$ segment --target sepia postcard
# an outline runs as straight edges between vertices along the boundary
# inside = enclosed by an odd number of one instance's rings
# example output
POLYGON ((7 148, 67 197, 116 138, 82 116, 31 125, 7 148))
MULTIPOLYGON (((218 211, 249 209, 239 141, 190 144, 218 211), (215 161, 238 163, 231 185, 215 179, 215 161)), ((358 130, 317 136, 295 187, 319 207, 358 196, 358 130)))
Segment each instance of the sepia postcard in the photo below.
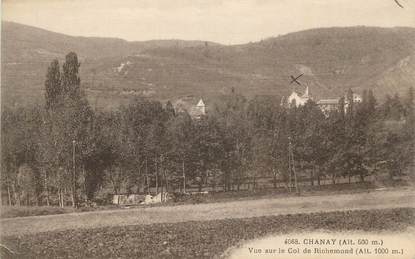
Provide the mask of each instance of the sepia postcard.
POLYGON ((194 0, 3 0, 1 7, 1 107, 0 258, 301 258, 412 259, 415 255, 415 0, 194 0))

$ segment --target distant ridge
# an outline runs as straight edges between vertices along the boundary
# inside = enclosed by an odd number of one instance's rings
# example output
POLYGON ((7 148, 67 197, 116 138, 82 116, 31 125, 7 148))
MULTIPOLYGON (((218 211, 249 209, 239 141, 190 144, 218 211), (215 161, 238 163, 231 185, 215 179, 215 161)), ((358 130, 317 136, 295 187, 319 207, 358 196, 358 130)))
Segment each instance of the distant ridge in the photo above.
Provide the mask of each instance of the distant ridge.
POLYGON ((138 96, 150 97, 162 100, 177 99, 183 96, 195 94, 209 98, 228 92, 233 87, 236 91, 249 97, 257 95, 271 95, 280 96, 287 95, 292 89, 289 83, 289 76, 304 73, 303 81, 309 85, 311 93, 317 98, 327 98, 339 96, 349 87, 358 92, 372 88, 378 97, 397 92, 403 94, 409 86, 415 86, 415 29, 406 27, 384 28, 357 26, 311 29, 299 32, 290 33, 256 42, 229 46, 211 42, 174 40, 155 40, 140 42, 130 42, 117 38, 74 37, 12 22, 2 22, 2 100, 7 105, 18 105, 42 101, 43 95, 43 83, 48 63, 55 58, 62 60, 68 51, 75 51, 80 56, 82 85, 91 101, 102 107, 110 108, 138 96))

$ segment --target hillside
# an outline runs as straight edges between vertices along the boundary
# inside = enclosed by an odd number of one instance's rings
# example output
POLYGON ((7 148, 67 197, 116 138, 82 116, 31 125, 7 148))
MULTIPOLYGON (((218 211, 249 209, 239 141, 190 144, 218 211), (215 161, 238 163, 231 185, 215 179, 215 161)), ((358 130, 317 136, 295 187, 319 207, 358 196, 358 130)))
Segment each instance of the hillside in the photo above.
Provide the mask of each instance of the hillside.
POLYGON ((257 95, 287 95, 292 89, 289 83, 289 76, 304 73, 301 82, 310 86, 311 92, 316 98, 337 96, 349 88, 359 91, 370 88, 381 98, 384 94, 397 92, 402 93, 415 82, 415 28, 383 28, 361 27, 316 29, 298 32, 247 44, 226 46, 210 42, 169 40, 138 42, 130 42, 119 39, 78 37, 69 36, 15 23, 2 22, 2 103, 8 105, 39 102, 43 99, 43 83, 47 67, 52 58, 58 58, 61 62, 68 51, 77 51, 81 61, 81 78, 83 86, 92 105, 109 108, 126 102, 135 96, 145 96, 165 100, 191 95, 208 99, 229 91, 233 87, 238 92, 250 97, 257 95))

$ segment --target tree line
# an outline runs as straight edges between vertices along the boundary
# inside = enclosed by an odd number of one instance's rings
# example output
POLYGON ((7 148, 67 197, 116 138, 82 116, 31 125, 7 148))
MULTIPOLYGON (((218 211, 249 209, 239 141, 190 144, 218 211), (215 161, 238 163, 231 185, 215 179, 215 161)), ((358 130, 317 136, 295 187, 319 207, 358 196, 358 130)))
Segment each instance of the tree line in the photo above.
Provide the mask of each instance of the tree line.
POLYGON ((359 177, 363 182, 366 176, 386 171, 391 177, 402 174, 413 168, 415 129, 413 89, 409 89, 405 97, 388 96, 379 104, 371 91, 364 91, 362 103, 354 103, 351 89, 339 100, 338 108, 324 114, 315 102, 310 101, 303 106, 281 105, 275 96, 258 96, 249 100, 240 94, 232 93, 221 97, 209 110, 209 114, 195 120, 186 112, 177 113, 169 100, 165 105, 156 100, 138 98, 128 104, 111 111, 92 110, 82 90, 79 75, 80 64, 76 54, 72 52, 67 55, 61 69, 58 61, 54 60, 48 68, 45 83, 45 103, 36 106, 15 108, 4 107, 2 111, 2 126, 1 176, 2 200, 11 205, 78 205, 81 200, 93 200, 100 189, 106 188, 115 194, 122 193, 177 191, 184 192, 190 185, 197 186, 200 191, 206 186, 214 188, 220 187, 225 191, 237 190, 248 181, 252 188, 256 188, 256 179, 269 176, 276 189, 278 181, 288 183, 294 169, 300 178, 309 180, 311 184, 320 184, 320 179, 331 179, 334 185, 340 177, 359 177))

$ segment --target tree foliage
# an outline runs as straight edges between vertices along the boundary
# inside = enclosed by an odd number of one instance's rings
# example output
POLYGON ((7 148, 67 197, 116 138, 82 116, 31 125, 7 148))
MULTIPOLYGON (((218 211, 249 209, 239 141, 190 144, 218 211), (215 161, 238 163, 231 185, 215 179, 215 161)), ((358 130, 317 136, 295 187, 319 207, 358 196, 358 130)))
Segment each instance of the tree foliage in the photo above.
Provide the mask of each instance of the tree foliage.
POLYGON ((209 107, 209 115, 194 119, 186 112, 177 112, 170 101, 164 103, 144 98, 138 98, 114 110, 92 111, 82 89, 79 74, 80 64, 76 54, 71 52, 66 57, 61 70, 57 60, 52 61, 48 69, 45 82, 45 106, 26 108, 6 108, 2 110, 2 173, 1 178, 4 200, 11 205, 56 204, 63 206, 69 203, 75 206, 80 202, 78 198, 92 200, 101 190, 106 189, 113 193, 142 193, 186 190, 195 185, 200 190, 208 186, 214 189, 220 188, 226 191, 237 190, 244 184, 257 189, 257 180, 268 176, 276 189, 281 181, 287 185, 291 174, 290 170, 295 169, 301 182, 308 181, 312 184, 326 178, 336 183, 338 179, 359 177, 363 182, 368 175, 384 170, 393 178, 413 169, 415 119, 413 89, 409 89, 406 97, 387 96, 383 102, 378 102, 371 90, 364 92, 362 103, 355 102, 352 90, 347 91, 346 97, 340 99, 338 108, 327 114, 322 112, 316 103, 310 101, 301 107, 280 105, 279 98, 259 96, 249 100, 234 91, 221 97, 209 107), (288 150, 293 152, 294 162, 289 163, 288 150))

